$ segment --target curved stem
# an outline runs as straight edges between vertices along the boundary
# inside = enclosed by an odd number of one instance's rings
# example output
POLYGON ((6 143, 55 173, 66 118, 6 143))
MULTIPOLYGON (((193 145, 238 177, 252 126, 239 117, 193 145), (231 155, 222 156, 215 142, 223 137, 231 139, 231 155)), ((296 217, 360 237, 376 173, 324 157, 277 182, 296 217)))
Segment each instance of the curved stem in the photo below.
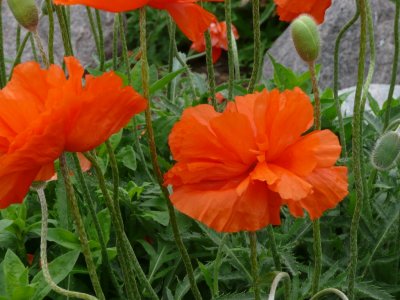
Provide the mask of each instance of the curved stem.
POLYGON ((284 284, 289 286, 289 294, 290 292, 290 277, 288 273, 284 272, 279 272, 275 277, 272 283, 270 291, 268 298, 268 300, 274 300, 275 298, 276 291, 279 283, 281 282, 279 281, 286 279, 284 284))
POLYGON ((250 245, 251 259, 252 276, 253 280, 253 285, 254 299, 257 300, 261 300, 260 288, 259 283, 259 271, 258 267, 257 246, 257 239, 256 232, 249 232, 250 245))
POLYGON ((74 190, 72 184, 70 180, 70 174, 66 159, 65 154, 62 154, 59 159, 61 172, 62 173, 68 200, 72 212, 76 227, 77 231, 81 244, 82 252, 85 258, 90 278, 97 296, 101 300, 105 299, 96 271, 96 267, 93 260, 88 241, 88 238, 84 226, 83 220, 80 213, 77 201, 74 190))
POLYGON ((64 296, 69 297, 87 300, 97 300, 97 298, 88 294, 77 292, 67 290, 60 287, 54 282, 50 274, 49 269, 47 257, 47 245, 48 223, 48 211, 46 199, 44 191, 44 185, 36 189, 40 201, 42 218, 41 224, 40 255, 40 259, 43 276, 46 282, 48 283, 52 290, 64 296))
POLYGON ((344 293, 337 289, 333 288, 327 288, 323 290, 314 295, 310 300, 315 300, 320 298, 326 295, 333 294, 337 295, 340 299, 345 300, 349 300, 349 299, 344 293))
POLYGON ((49 61, 47 55, 45 51, 39 35, 37 31, 33 31, 33 36, 37 45, 38 46, 42 61, 48 69, 49 65, 49 61))
POLYGON ((396 6, 395 10, 394 29, 394 45, 395 47, 394 51, 394 55, 392 67, 392 72, 390 86, 388 95, 387 100, 387 107, 386 109, 383 128, 386 129, 389 123, 392 103, 393 99, 394 90, 396 82, 398 69, 399 51, 400 46, 399 31, 400 6, 400 0, 395 1, 396 6))
POLYGON ((206 59, 207 67, 208 79, 211 102, 213 106, 216 111, 218 110, 218 107, 216 99, 216 94, 215 90, 216 88, 215 75, 213 63, 212 52, 212 45, 211 36, 209 30, 207 29, 204 33, 205 42, 206 46, 206 59))
POLYGON ((345 159, 348 156, 343 120, 340 101, 338 93, 339 87, 339 53, 340 43, 344 35, 354 24, 359 18, 359 13, 358 6, 356 3, 356 13, 352 18, 341 30, 338 35, 335 43, 334 54, 334 64, 333 83, 333 87, 335 104, 338 118, 339 128, 339 133, 343 156, 345 159))
POLYGON ((255 85, 258 79, 259 72, 260 68, 261 56, 261 43, 260 20, 260 14, 259 10, 260 2, 259 0, 253 0, 252 3, 253 21, 254 43, 254 58, 252 74, 250 80, 248 87, 248 92, 251 93, 254 91, 255 85))
POLYGON ((350 254, 349 277, 348 293, 351 300, 356 296, 354 290, 356 277, 358 256, 358 230, 364 194, 363 180, 362 175, 362 146, 360 143, 362 120, 362 110, 361 101, 365 66, 366 50, 367 28, 367 23, 366 0, 358 0, 361 20, 360 46, 358 67, 357 86, 355 95, 353 119, 352 126, 353 126, 352 147, 353 167, 355 186, 355 206, 350 231, 350 254))
MULTIPOLYGON (((192 265, 190 259, 190 257, 183 243, 179 230, 174 209, 169 199, 169 192, 163 185, 163 176, 157 160, 157 153, 151 117, 151 106, 150 102, 145 112, 146 124, 147 130, 152 163, 154 172, 156 176, 157 180, 166 199, 171 224, 175 241, 180 253, 186 269, 191 288, 193 295, 196 300, 202 299, 200 292, 197 286, 192 265)), ((146 8, 140 8, 140 39, 142 54, 142 74, 144 97, 149 99, 148 69, 147 54, 146 29, 146 8)))

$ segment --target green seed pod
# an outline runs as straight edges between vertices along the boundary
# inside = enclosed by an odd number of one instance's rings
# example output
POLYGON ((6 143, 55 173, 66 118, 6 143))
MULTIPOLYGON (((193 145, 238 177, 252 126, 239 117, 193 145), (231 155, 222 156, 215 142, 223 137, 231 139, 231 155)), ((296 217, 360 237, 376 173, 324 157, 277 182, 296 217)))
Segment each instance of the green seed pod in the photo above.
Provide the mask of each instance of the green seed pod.
POLYGON ((317 24, 313 18, 309 15, 303 14, 298 17, 292 22, 291 27, 291 33, 293 42, 296 49, 300 57, 306 62, 310 63, 315 61, 318 57, 320 53, 320 37, 318 29, 317 24))
POLYGON ((381 171, 386 171, 391 169, 396 163, 399 158, 400 154, 400 137, 399 133, 392 131, 387 132, 378 139, 372 152, 371 159, 372 166, 381 171))
POLYGON ((32 32, 36 30, 38 24, 39 18, 39 12, 34 0, 7 0, 9 7, 19 24, 28 30, 32 32))

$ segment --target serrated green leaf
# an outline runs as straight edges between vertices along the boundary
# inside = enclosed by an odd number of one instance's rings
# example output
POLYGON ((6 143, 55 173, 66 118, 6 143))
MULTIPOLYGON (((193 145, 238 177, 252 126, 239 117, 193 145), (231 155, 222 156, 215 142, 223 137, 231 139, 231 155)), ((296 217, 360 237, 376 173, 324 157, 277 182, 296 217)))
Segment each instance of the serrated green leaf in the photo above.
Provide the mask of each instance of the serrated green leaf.
POLYGON ((5 278, 5 283, 7 294, 11 296, 15 288, 20 287, 26 286, 29 284, 28 279, 28 271, 17 255, 11 250, 7 250, 4 258, 3 265, 3 270, 5 278))

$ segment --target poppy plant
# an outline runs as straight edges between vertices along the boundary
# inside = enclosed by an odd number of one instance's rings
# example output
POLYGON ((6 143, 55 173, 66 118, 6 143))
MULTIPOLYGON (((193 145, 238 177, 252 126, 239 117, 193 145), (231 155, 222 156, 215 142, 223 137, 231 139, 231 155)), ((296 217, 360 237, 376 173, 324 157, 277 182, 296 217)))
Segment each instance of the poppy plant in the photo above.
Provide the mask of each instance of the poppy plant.
MULTIPOLYGON (((170 14, 180 29, 191 41, 195 41, 209 26, 216 19, 214 15, 208 12, 198 5, 199 0, 112 0, 114 1, 106 0, 54 0, 54 4, 71 5, 80 4, 111 12, 122 12, 134 10, 147 6, 154 8, 154 9, 165 10, 170 14)), ((202 0, 205 2, 222 2, 225 0, 202 0)))
POLYGON ((292 215, 301 217, 307 211, 311 219, 319 218, 325 210, 335 207, 348 193, 347 168, 334 165, 340 155, 341 147, 336 136, 330 130, 318 130, 302 135, 313 125, 313 108, 307 95, 298 88, 291 91, 287 90, 281 93, 277 90, 267 91, 236 97, 235 102, 230 102, 223 113, 216 112, 212 106, 205 104, 185 110, 180 121, 175 124, 169 137, 169 143, 173 157, 177 162, 164 176, 164 185, 172 185, 173 191, 170 199, 178 210, 220 232, 255 231, 269 224, 280 225, 280 206, 287 205, 292 215))
MULTIPOLYGON (((211 38, 212 46, 212 53, 213 63, 215 63, 219 58, 221 56, 222 50, 228 50, 227 29, 226 22, 220 22, 218 23, 212 22, 209 28, 211 38)), ((191 46, 192 49, 198 52, 203 52, 206 50, 204 34, 202 34, 191 46)), ((235 39, 238 40, 239 36, 236 28, 232 24, 232 32, 235 39)))
POLYGON ((308 14, 312 16, 316 20, 319 25, 324 22, 325 11, 331 6, 331 0, 274 0, 277 7, 277 12, 281 21, 285 21, 289 22, 297 17, 302 14, 308 14))
POLYGON ((39 64, 34 62, 24 63, 16 67, 11 80, 4 89, 0 91, 0 208, 5 208, 11 204, 22 202, 33 181, 46 181, 52 178, 54 174, 54 162, 64 151, 79 152, 89 151, 104 142, 111 135, 117 132, 128 123, 132 116, 146 109, 147 101, 130 87, 124 87, 121 79, 113 72, 106 73, 96 78, 89 76, 84 77, 86 85, 82 85, 83 68, 75 58, 71 57, 65 59, 69 75, 68 80, 60 66, 53 65, 47 70, 41 69, 39 64))

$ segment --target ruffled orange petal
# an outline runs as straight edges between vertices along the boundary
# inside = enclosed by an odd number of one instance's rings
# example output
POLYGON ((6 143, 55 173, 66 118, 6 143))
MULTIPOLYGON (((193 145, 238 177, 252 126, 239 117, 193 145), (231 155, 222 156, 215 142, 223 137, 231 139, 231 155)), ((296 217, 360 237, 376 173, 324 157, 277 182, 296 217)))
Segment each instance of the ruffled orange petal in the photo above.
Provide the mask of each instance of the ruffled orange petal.
POLYGON ((344 199, 348 193, 347 167, 332 167, 330 168, 322 168, 314 170, 315 171, 304 179, 313 186, 313 193, 298 201, 288 200, 288 204, 292 214, 296 216, 302 216, 302 209, 305 209, 309 214, 311 219, 315 219, 321 217, 324 211, 335 207, 338 203, 344 199))
POLYGON ((28 192, 31 184, 39 171, 39 169, 34 169, 27 171, 8 174, 0 176, 0 209, 7 208, 9 205, 17 203, 22 203, 25 196, 28 192))
POLYGON ((242 179, 234 179, 227 181, 202 183, 191 185, 186 185, 174 188, 174 192, 170 197, 173 204, 179 211, 203 223, 217 231, 222 232, 235 232, 245 230, 254 231, 264 227, 269 224, 277 225, 280 224, 280 199, 269 192, 265 183, 259 182, 250 182, 245 190, 239 195, 236 190, 242 179))
POLYGON ((200 38, 204 32, 205 32, 212 22, 216 20, 216 17, 191 0, 174 0, 170 1, 160 0, 150 0, 148 5, 154 8, 167 10, 176 23, 179 28, 184 34, 187 38, 193 42, 200 38))
POLYGON ((133 10, 137 9, 146 5, 150 0, 111 0, 113 1, 107 0, 53 0, 54 3, 60 5, 74 5, 79 4, 88 6, 96 8, 102 10, 113 12, 121 12, 133 10))
POLYGON ((281 21, 285 21, 290 22, 301 14, 308 14, 314 17, 318 24, 323 23, 326 10, 331 6, 331 0, 273 0, 277 6, 277 12, 281 21))
MULTIPOLYGON (((73 152, 86 152, 96 147, 105 141, 113 134, 117 132, 128 123, 132 116, 144 110, 147 105, 147 101, 130 87, 123 87, 122 79, 112 72, 110 72, 96 78, 87 77, 86 84, 80 94, 74 95, 73 93, 63 100, 64 109, 69 113, 69 124, 68 124, 65 150, 73 152)), ((73 68, 69 68, 70 77, 77 78, 75 71, 80 75, 81 69, 72 63, 73 68)))
POLYGON ((327 129, 322 131, 315 131, 302 137, 302 138, 292 145, 287 148, 273 163, 294 173, 300 176, 306 176, 315 168, 322 168, 334 166, 340 155, 341 149, 337 136, 327 129))

